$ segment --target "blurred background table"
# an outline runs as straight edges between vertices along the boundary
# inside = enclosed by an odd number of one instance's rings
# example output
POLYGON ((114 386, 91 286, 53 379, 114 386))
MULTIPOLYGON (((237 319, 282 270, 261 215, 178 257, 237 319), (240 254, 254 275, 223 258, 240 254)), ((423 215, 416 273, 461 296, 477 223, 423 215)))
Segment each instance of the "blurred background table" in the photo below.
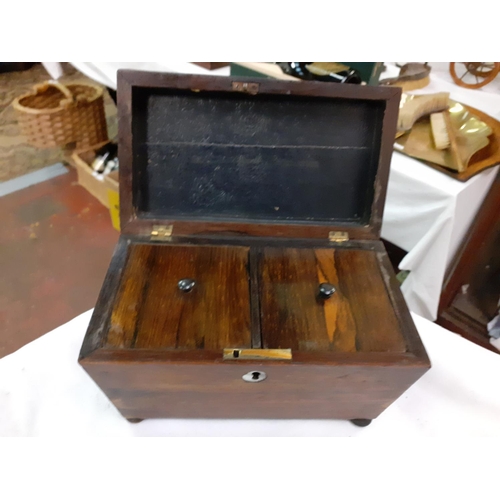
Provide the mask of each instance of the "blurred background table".
MULTIPOLYGON (((483 172, 463 183, 429 167, 421 162, 395 151, 393 155, 382 229, 382 237, 408 253, 399 264, 399 268, 410 272, 402 285, 402 291, 411 310, 428 319, 436 320, 440 296, 446 271, 466 233, 469 229, 479 208, 495 177, 498 166, 483 172)), ((452 99, 472 106, 500 120, 500 78, 477 90, 464 89, 454 84, 449 73, 449 63, 431 63, 430 83, 427 87, 411 92, 420 94, 448 91, 452 99)), ((224 67, 211 71, 189 62, 122 63, 118 62, 73 62, 74 66, 87 76, 112 89, 116 89, 116 74, 118 69, 125 69, 219 75, 230 75, 230 67, 224 67)), ((385 63, 386 69, 381 78, 396 76, 400 72, 394 63, 385 63)), ((55 79, 59 76, 61 69, 59 63, 43 63, 55 79)))

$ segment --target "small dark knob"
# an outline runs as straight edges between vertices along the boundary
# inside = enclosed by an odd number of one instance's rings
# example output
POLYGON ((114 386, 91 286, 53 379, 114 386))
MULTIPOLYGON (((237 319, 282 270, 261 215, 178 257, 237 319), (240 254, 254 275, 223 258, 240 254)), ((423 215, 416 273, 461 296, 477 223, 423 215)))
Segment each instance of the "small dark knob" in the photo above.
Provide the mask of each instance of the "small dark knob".
POLYGON ((186 293, 192 290, 196 283, 194 279, 181 279, 178 283, 178 289, 186 293))
POLYGON ((321 283, 319 286, 319 294, 321 298, 327 299, 331 297, 335 292, 336 290, 334 286, 328 283, 321 283))

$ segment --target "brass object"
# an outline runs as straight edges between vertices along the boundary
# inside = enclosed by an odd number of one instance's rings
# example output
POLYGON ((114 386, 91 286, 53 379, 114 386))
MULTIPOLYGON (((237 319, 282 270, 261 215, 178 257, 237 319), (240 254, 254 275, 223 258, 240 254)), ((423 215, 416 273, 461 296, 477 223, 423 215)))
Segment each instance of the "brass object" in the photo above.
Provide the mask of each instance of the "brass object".
POLYGON ((450 100, 450 106, 449 111, 452 122, 458 129, 459 133, 468 137, 487 137, 492 134, 492 129, 485 123, 475 117, 460 103, 450 100))
MULTIPOLYGON (((456 147, 461 163, 467 166, 471 158, 475 153, 489 145, 488 136, 492 134, 492 128, 474 116, 460 103, 450 100, 449 116, 452 129, 456 138, 456 147)), ((409 133, 396 139, 397 149, 413 157, 434 163, 453 170, 458 170, 457 160, 450 148, 442 150, 435 149, 429 117, 425 117, 414 124, 409 133)), ((420 96, 410 96, 404 93, 401 100, 402 104, 409 99, 418 99, 420 96)))
POLYGON ((170 241, 173 230, 173 225, 153 225, 150 237, 151 241, 170 241))
POLYGON ((232 89, 236 91, 248 93, 254 95, 258 93, 259 89, 259 85, 258 83, 246 82, 234 82, 236 81, 232 82, 232 89))
POLYGON ((291 349, 249 349, 227 348, 223 350, 223 359, 226 360, 280 360, 287 361, 292 360, 292 353, 291 349))
POLYGON ((349 240, 349 236, 348 232, 334 231, 330 231, 329 234, 328 238, 330 242, 342 242, 347 241, 349 240))
POLYGON ((453 165, 453 169, 463 173, 466 169, 466 164, 462 160, 462 156, 458 148, 457 133, 456 133, 454 125, 452 124, 449 111, 443 113, 445 124, 446 129, 449 141, 449 150, 451 154, 452 158, 453 165))
POLYGON ((326 76, 332 73, 338 73, 342 71, 349 71, 350 69, 349 67, 343 64, 336 62, 314 62, 306 66, 307 70, 311 73, 320 76, 326 76))

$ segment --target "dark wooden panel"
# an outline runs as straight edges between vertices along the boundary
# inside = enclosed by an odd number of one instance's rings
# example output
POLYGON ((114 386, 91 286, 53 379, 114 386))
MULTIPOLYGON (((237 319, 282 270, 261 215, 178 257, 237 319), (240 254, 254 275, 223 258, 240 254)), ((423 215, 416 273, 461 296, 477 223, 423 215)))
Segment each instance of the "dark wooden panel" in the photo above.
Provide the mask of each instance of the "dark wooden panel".
POLYGON ((130 347, 139 349, 184 348, 222 349, 226 347, 251 347, 249 281, 247 268, 248 260, 248 248, 230 247, 142 245, 131 245, 128 262, 112 314, 107 347, 130 347), (191 277, 197 283, 190 293, 181 292, 177 286, 178 280, 191 277))
POLYGON ((128 418, 319 418, 333 419, 375 418, 417 380, 428 369, 426 365, 417 361, 403 365, 395 362, 364 365, 356 362, 326 365, 311 363, 248 363, 232 362, 184 363, 148 361, 98 361, 91 358, 80 362, 124 416, 128 418), (242 381, 242 375, 253 370, 264 370, 268 376, 264 382, 253 384, 242 381))
MULTIPOLYGON (((168 244, 216 245, 228 245, 245 246, 250 245, 254 248, 270 247, 307 248, 328 248, 332 249, 339 248, 346 249, 383 250, 385 249, 379 240, 350 240, 339 242, 331 242, 325 239, 322 242, 310 239, 288 238, 278 238, 274 236, 248 238, 237 233, 228 232, 219 234, 207 233, 201 233, 196 235, 186 236, 177 236, 174 229, 174 234, 168 244)), ((135 237, 132 239, 138 243, 150 241, 150 236, 135 237)))
POLYGON ((294 350, 333 350, 343 352, 406 352, 406 346, 380 271, 377 259, 373 252, 351 250, 266 248, 262 250, 260 291, 263 345, 267 348, 290 348, 294 350), (321 282, 330 282, 337 290, 333 297, 325 301, 318 299, 318 287, 321 282))
POLYGON ((369 226, 357 227, 350 227, 343 225, 319 225, 277 224, 269 222, 268 224, 260 224, 253 221, 242 220, 238 222, 230 222, 222 220, 201 221, 140 218, 135 216, 127 223, 124 234, 138 236, 150 235, 153 225, 161 224, 174 225, 173 232, 174 236, 197 236, 201 235, 222 238, 227 235, 234 235, 258 237, 271 237, 277 239, 284 238, 318 239, 317 245, 321 245, 327 242, 330 231, 344 231, 348 230, 350 238, 354 240, 378 240, 378 236, 375 230, 369 226))
POLYGON ((457 253, 446 275, 440 302, 437 323, 484 347, 494 350, 489 341, 487 325, 497 314, 500 294, 500 173, 499 171, 478 213, 468 234, 457 253))

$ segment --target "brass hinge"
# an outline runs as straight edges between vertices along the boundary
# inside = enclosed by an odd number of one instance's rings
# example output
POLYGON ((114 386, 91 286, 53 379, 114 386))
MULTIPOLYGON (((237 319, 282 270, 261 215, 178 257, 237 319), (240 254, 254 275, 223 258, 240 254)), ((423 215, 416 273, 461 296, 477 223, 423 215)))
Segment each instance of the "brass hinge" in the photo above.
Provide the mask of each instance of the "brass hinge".
POLYGON ((340 242, 349 241, 349 236, 348 232, 334 231, 330 231, 329 234, 328 238, 330 242, 340 242))
POLYGON ((151 241, 166 241, 170 240, 173 230, 173 225, 153 225, 150 237, 151 241))
POLYGON ((223 360, 274 360, 278 361, 283 360, 292 360, 292 353, 291 349, 249 349, 227 348, 223 350, 223 360))
POLYGON ((258 93, 259 89, 259 84, 257 83, 245 82, 239 82, 233 81, 232 84, 232 89, 235 91, 243 92, 248 93, 254 95, 258 93))

